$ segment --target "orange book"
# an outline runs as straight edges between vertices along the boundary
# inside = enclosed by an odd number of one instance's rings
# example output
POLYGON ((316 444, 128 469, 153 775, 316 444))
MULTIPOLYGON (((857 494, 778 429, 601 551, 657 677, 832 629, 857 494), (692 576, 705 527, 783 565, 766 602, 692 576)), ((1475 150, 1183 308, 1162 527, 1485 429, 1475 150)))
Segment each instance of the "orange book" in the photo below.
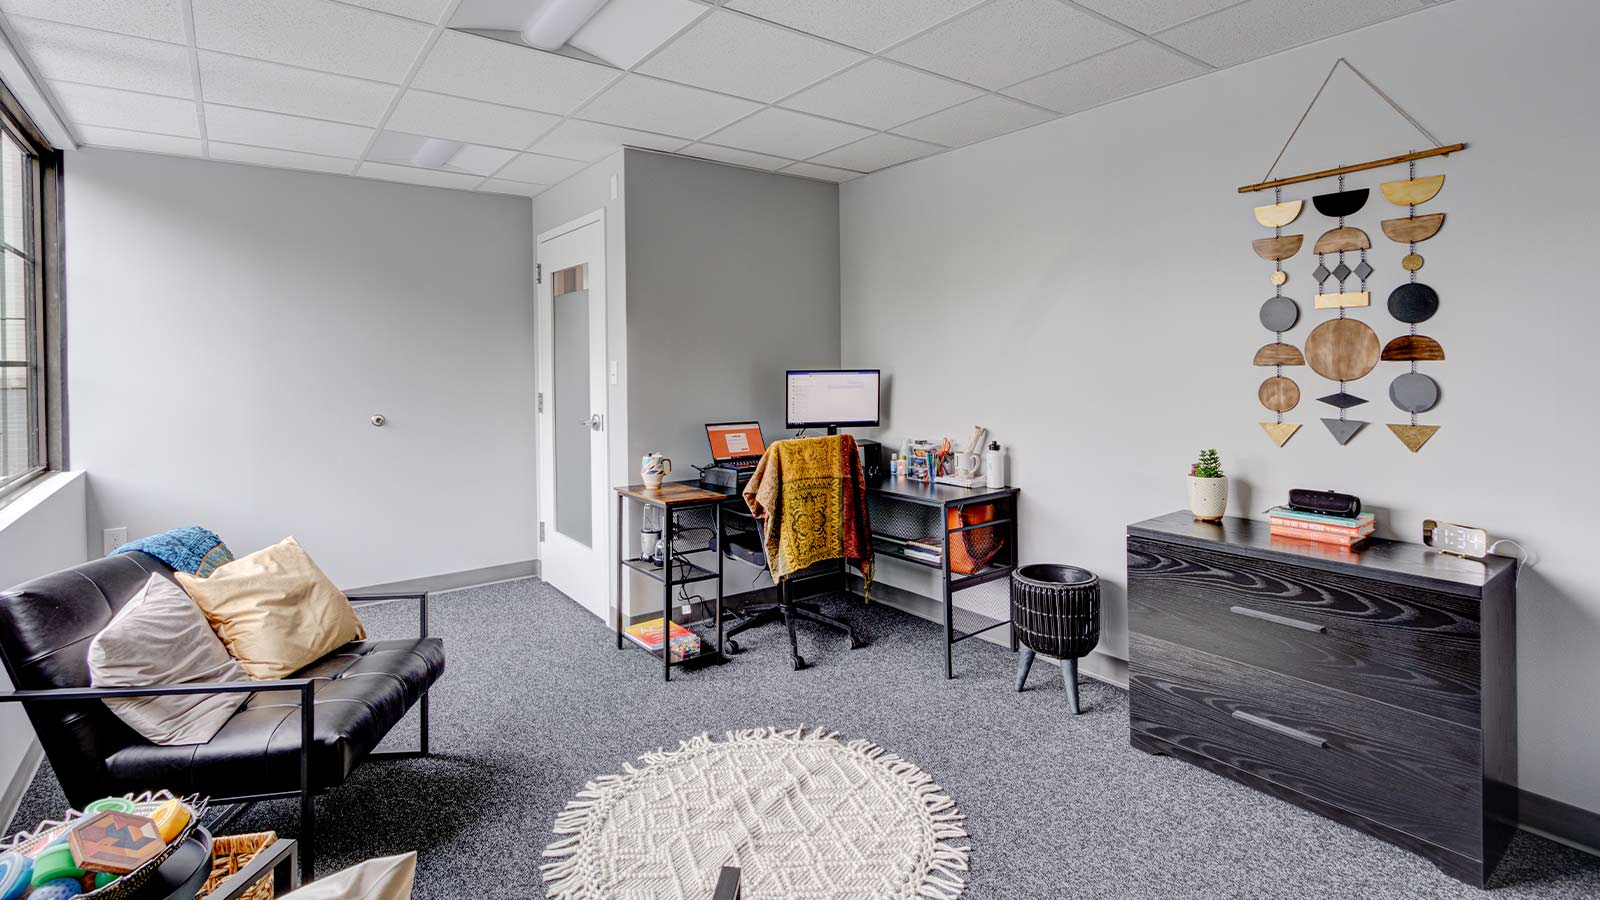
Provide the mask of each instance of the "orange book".
POLYGON ((1344 547, 1351 547, 1365 539, 1365 535, 1344 535, 1333 533, 1316 531, 1285 526, 1273 525, 1271 529, 1271 534, 1276 537, 1282 537, 1328 544, 1344 547))

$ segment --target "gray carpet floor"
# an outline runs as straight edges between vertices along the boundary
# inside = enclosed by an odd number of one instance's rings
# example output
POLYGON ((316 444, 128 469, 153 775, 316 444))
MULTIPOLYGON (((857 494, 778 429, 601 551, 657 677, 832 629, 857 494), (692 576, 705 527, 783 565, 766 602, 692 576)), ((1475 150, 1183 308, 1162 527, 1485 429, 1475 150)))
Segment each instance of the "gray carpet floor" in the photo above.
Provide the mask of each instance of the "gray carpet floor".
MULTIPOLYGON (((555 813, 592 775, 615 772, 638 754, 698 733, 766 726, 825 725, 849 738, 862 737, 913 760, 942 784, 968 817, 972 868, 967 900, 1086 898, 1451 898, 1482 896, 1413 855, 1186 764, 1129 748, 1126 693, 1086 679, 1083 716, 1068 716, 1059 674, 1041 662, 1026 693, 1012 692, 1013 655, 979 640, 957 645, 957 679, 942 679, 939 629, 895 610, 841 598, 828 604, 857 623, 871 645, 849 652, 840 636, 802 628, 802 651, 814 668, 791 672, 783 629, 769 626, 746 634, 746 653, 724 666, 682 674, 664 685, 655 660, 636 650, 617 651, 602 623, 541 582, 528 580, 437 595, 432 630, 446 640, 449 668, 433 693, 433 758, 365 764, 344 787, 319 800, 321 873, 370 857, 416 849, 420 855, 418 900, 542 897, 537 866, 555 813)), ((1496 898, 1600 898, 1600 860, 1527 834, 1519 835, 1491 885, 1496 898)), ((17 826, 59 812, 65 802, 47 765, 25 797, 17 826)), ((235 825, 236 831, 296 832, 296 805, 262 804, 235 825)), ((415 629, 414 610, 392 605, 362 611, 370 630, 379 637, 415 629)), ((398 742, 415 735, 402 724, 398 742)))

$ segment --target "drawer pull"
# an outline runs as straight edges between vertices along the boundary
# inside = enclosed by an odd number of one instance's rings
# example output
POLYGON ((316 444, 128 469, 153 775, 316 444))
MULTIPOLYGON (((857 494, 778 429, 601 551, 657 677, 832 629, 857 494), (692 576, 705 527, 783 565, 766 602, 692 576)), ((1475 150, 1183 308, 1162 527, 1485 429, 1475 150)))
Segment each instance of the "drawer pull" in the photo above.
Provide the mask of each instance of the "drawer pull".
POLYGON ((1234 606, 1229 609, 1232 613, 1306 631, 1317 633, 1325 633, 1325 628, 1320 625, 1239 606, 1234 606))
POLYGON ((1237 719, 1264 729, 1323 749, 1327 747, 1326 741, 1306 732, 1251 714, 1236 710, 1230 715, 1237 719))

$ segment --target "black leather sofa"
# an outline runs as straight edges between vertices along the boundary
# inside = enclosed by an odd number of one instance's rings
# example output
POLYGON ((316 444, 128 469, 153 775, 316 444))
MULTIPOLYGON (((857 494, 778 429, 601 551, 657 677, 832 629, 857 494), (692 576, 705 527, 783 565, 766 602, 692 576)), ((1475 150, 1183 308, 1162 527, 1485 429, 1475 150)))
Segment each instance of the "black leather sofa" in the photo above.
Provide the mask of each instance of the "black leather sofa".
POLYGON ((429 637, 426 594, 351 595, 354 604, 383 600, 413 600, 420 606, 420 632, 417 638, 349 643, 284 680, 251 682, 252 696, 206 745, 156 746, 128 727, 101 702, 105 697, 187 693, 239 693, 240 683, 170 685, 134 688, 91 688, 87 657, 90 642, 153 573, 171 578, 172 570, 150 555, 131 553, 92 561, 30 581, 0 594, 0 658, 16 690, 0 696, 0 702, 22 702, 69 801, 77 808, 107 795, 162 789, 208 796, 213 804, 243 804, 293 796, 301 800, 300 861, 307 880, 314 873, 314 796, 341 785, 363 759, 382 757, 411 757, 428 754, 428 691, 445 669, 443 641, 429 637), (415 704, 420 704, 421 743, 418 751, 373 753, 378 744, 415 704))

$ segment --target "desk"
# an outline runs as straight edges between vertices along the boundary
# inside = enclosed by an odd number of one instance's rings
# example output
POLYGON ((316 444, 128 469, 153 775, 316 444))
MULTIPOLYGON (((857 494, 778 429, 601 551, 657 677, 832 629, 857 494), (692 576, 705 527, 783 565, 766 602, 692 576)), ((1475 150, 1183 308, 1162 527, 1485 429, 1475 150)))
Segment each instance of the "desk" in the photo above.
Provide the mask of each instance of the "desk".
POLYGON ((662 649, 651 651, 637 644, 632 645, 662 658, 664 680, 671 682, 672 666, 723 658, 723 595, 722 586, 724 538, 721 511, 730 496, 720 491, 700 488, 695 482, 668 482, 655 489, 640 485, 617 486, 618 560, 616 579, 616 638, 618 650, 624 647, 623 571, 631 569, 659 582, 663 585, 662 649), (670 627, 673 588, 713 580, 716 585, 714 650, 703 647, 698 655, 674 662, 670 652, 670 627), (627 558, 626 503, 630 499, 638 503, 663 509, 663 566, 646 558, 627 558), (709 510, 716 541, 705 546, 674 551, 673 525, 679 514, 696 510, 709 510), (711 551, 714 546, 716 561, 714 570, 691 563, 686 556, 711 551))

